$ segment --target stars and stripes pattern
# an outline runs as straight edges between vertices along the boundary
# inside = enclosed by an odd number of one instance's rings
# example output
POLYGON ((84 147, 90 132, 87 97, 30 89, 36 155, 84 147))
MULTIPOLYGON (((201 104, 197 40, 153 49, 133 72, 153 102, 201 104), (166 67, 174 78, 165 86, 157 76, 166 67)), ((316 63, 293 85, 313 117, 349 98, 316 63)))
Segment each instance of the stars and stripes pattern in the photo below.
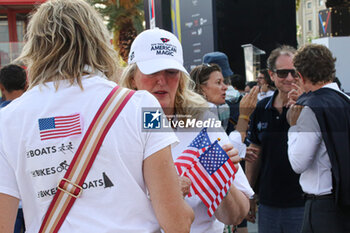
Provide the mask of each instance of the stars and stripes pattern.
POLYGON ((50 139, 66 137, 74 135, 78 135, 82 133, 81 118, 79 113, 67 116, 61 116, 46 118, 42 118, 38 120, 39 126, 40 136, 41 140, 46 140, 50 139))
POLYGON ((179 175, 182 175, 186 170, 191 168, 192 165, 193 167, 194 162, 201 154, 205 152, 205 151, 211 143, 207 133, 207 128, 203 128, 193 141, 190 144, 175 161, 175 167, 179 175))
POLYGON ((234 179, 234 175, 237 171, 234 165, 227 154, 221 147, 216 140, 213 144, 208 147, 208 149, 195 160, 193 166, 189 169, 188 169, 184 175, 188 177, 191 181, 191 189, 190 194, 196 194, 201 199, 208 209, 207 213, 211 217, 214 213, 218 207, 228 191, 234 179))

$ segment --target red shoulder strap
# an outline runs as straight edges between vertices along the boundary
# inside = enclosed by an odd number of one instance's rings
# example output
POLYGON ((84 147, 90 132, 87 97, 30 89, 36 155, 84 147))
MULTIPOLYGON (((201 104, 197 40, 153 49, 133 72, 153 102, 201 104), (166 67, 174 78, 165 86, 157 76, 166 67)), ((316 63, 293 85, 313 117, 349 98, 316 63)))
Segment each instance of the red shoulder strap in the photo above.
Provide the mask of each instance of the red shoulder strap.
POLYGON ((78 198, 82 195, 82 186, 90 170, 104 139, 110 128, 124 107, 135 92, 134 91, 116 86, 110 93, 101 105, 89 127, 82 140, 75 154, 65 175, 58 184, 56 193, 47 211, 41 226, 39 233, 57 233, 64 221, 75 201, 78 198))

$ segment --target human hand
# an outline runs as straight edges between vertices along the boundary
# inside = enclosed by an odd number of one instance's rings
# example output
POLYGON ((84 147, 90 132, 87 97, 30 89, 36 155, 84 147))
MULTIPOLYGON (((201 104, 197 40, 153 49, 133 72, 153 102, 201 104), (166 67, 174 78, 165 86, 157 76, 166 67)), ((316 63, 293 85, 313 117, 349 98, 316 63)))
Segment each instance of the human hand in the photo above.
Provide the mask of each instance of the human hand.
POLYGON ((243 96, 243 97, 240 102, 239 109, 241 115, 244 115, 249 117, 254 110, 256 106, 257 102, 257 96, 259 92, 259 88, 258 86, 254 86, 250 91, 250 92, 243 96))
POLYGON ((244 160, 248 161, 249 162, 253 162, 258 159, 258 157, 260 150, 258 148, 254 147, 250 147, 252 146, 248 147, 247 146, 246 153, 244 160))
POLYGON ((232 161, 238 171, 239 165, 239 161, 240 163, 241 159, 239 156, 238 150, 234 148, 232 144, 226 144, 222 146, 223 150, 226 152, 230 159, 232 161))
POLYGON ((294 83, 292 83, 293 88, 292 90, 288 92, 288 102, 286 107, 289 107, 296 103, 296 102, 300 95, 301 95, 305 92, 303 88, 302 88, 300 84, 294 83))
POLYGON ((265 92, 265 94, 268 90, 268 83, 267 85, 266 83, 262 85, 260 89, 261 92, 265 92))
POLYGON ((181 190, 184 198, 185 197, 189 194, 190 191, 191 181, 188 177, 182 176, 180 178, 179 176, 179 181, 181 190))
POLYGON ((292 105, 289 109, 286 116, 288 122, 290 126, 292 126, 296 125, 296 123, 302 110, 304 106, 298 105, 292 105))
POLYGON ((256 222, 256 211, 257 207, 256 200, 255 198, 251 199, 250 200, 250 209, 247 216, 246 217, 247 221, 254 223, 256 222))

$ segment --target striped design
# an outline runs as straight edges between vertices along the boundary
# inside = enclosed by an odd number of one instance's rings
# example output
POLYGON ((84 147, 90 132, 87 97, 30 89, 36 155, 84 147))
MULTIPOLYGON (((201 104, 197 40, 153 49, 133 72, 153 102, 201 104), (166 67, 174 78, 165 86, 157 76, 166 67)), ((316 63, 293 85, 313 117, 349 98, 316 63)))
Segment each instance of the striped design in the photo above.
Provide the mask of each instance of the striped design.
POLYGON ((45 140, 59 138, 66 137, 74 135, 78 135, 82 133, 81 121, 80 114, 74 114, 72 115, 66 116, 62 116, 46 118, 42 118, 38 120, 39 124, 40 136, 41 140, 45 140))
MULTIPOLYGON (((100 107, 83 138, 75 155, 64 177, 64 178, 81 187, 82 186, 89 171, 96 157, 102 143, 108 131, 128 101, 135 92, 124 88, 119 88, 117 85, 111 92, 100 107)), ((76 199, 72 196, 58 189, 48 209, 40 229, 39 233, 57 233, 67 215, 76 199)), ((80 189, 65 181, 61 180, 58 186, 64 189, 75 195, 79 195, 80 189)))
POLYGON ((149 14, 150 20, 154 19, 155 17, 155 9, 154 0, 150 0, 149 3, 149 14))
POLYGON ((192 167, 197 160, 198 157, 205 152, 205 151, 211 143, 209 137, 207 133, 207 128, 203 128, 190 144, 181 154, 174 162, 176 170, 177 170, 178 174, 182 176, 184 172, 192 167))
POLYGON ((225 157, 225 162, 222 164, 215 164, 215 161, 209 162, 214 166, 219 166, 210 176, 210 174, 203 164, 203 157, 213 157, 208 159, 210 160, 217 157, 219 153, 225 153, 219 145, 217 140, 200 156, 197 161, 192 167, 191 169, 187 170, 185 174, 191 181, 191 188, 190 193, 191 195, 196 194, 203 202, 208 209, 207 213, 211 217, 220 204, 223 199, 228 191, 234 179, 234 175, 237 170, 232 162, 226 154, 225 157))
POLYGON ((236 169, 226 165, 226 163, 224 166, 211 176, 206 172, 203 166, 198 162, 193 168, 186 173, 186 176, 192 181, 191 188, 196 195, 200 198, 208 209, 207 213, 211 217, 214 213, 225 196, 233 182, 235 176, 233 174, 235 173, 236 169), (233 175, 231 176, 227 175, 227 171, 233 175))
POLYGON ((204 153, 207 147, 205 147, 201 149, 193 148, 188 148, 182 152, 182 154, 176 159, 175 163, 175 167, 177 171, 178 174, 180 175, 186 170, 191 168, 195 162, 199 160, 197 158, 203 153, 204 153))

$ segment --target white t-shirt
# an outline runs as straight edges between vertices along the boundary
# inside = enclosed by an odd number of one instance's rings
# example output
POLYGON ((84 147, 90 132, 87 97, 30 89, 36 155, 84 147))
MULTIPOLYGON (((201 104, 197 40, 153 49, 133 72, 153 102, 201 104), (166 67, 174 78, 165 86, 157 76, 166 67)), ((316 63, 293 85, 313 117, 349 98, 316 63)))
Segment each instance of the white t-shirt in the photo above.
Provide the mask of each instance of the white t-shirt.
MULTIPOLYGON (((193 196, 189 198, 188 197, 184 198, 194 211, 195 215, 195 219, 191 227, 191 233, 202 233, 206 232, 211 233, 222 233, 224 228, 224 224, 218 221, 214 215, 210 218, 207 213, 207 208, 198 196, 193 196)), ((198 134, 201 129, 195 129, 197 130, 189 128, 185 129, 181 129, 175 130, 176 135, 179 139, 180 143, 172 148, 173 159, 176 160, 198 134)), ((254 196, 254 192, 250 186, 248 181, 242 169, 239 164, 239 168, 235 176, 233 184, 248 197, 254 196)), ((210 140, 212 143, 219 138, 220 138, 219 144, 222 146, 231 143, 229 139, 223 128, 217 129, 212 129, 208 128, 208 133, 210 140)), ((208 111, 202 119, 210 119, 216 116, 212 113, 208 111)))
MULTIPOLYGON (((38 232, 43 218, 56 190, 57 183, 62 178, 78 147, 82 138, 99 107, 116 84, 101 77, 95 76, 90 78, 86 77, 82 80, 84 91, 77 85, 70 86, 62 81, 57 92, 52 83, 35 87, 29 90, 0 112, 0 192, 13 196, 22 200, 27 233, 38 232), (83 134, 55 139, 41 140, 38 119, 61 116, 68 116, 76 113, 80 114, 83 134)), ((78 233, 85 232, 97 232, 101 233, 114 232, 159 232, 159 226, 148 197, 142 170, 143 160, 163 148, 177 141, 176 135, 168 132, 160 133, 142 132, 142 107, 160 107, 158 101, 150 94, 143 90, 134 94, 110 129, 105 139, 83 186, 83 193, 76 201, 61 227, 60 232, 78 233)))

